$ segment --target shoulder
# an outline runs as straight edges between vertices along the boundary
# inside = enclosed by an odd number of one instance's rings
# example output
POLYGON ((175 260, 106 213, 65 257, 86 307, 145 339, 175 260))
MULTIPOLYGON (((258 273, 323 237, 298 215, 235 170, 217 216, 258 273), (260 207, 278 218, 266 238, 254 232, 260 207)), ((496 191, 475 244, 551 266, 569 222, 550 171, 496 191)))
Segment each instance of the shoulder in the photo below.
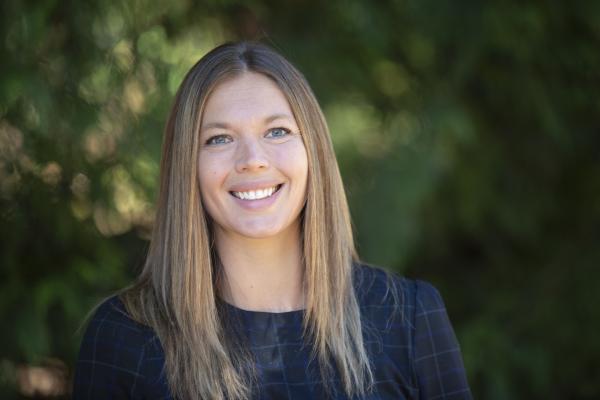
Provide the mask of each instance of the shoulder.
POLYGON ((353 263, 353 281, 357 295, 360 297, 377 298, 381 298, 385 297, 391 289, 397 289, 402 287, 404 279, 397 274, 382 267, 364 263, 353 263))
POLYGON ((429 282, 420 280, 413 280, 412 283, 417 310, 422 311, 433 311, 445 309, 444 300, 443 302, 442 296, 437 288, 429 282))
POLYGON ((380 335, 383 349, 397 367, 406 370, 405 375, 412 377, 409 385, 417 388, 422 398, 457 399, 472 399, 465 372, 459 345, 449 318, 441 295, 437 288, 429 282, 405 278, 379 267, 362 264, 355 264, 355 282, 357 295, 363 314, 380 335), (399 319, 394 318, 397 311, 401 312, 399 319))
POLYGON ((397 273, 378 266, 362 263, 355 263, 353 267, 354 277, 354 284, 357 295, 361 304, 375 303, 384 303, 395 302, 399 305, 410 308, 423 308, 427 309, 436 308, 443 306, 442 298, 438 290, 430 283, 426 281, 411 279, 401 276, 397 273))
POLYGON ((92 340, 99 343, 108 339, 119 339, 117 344, 121 345, 138 345, 140 341, 145 342, 155 337, 154 332, 151 328, 141 324, 132 319, 126 310, 125 306, 118 296, 115 295, 105 300, 97 306, 87 326, 83 341, 92 340))
POLYGON ((100 395, 135 398, 142 395, 147 379, 153 374, 150 368, 152 363, 147 362, 149 357, 156 358, 156 354, 161 352, 157 338, 152 329, 133 320, 128 314, 123 303, 116 295, 105 300, 95 309, 84 333, 76 366, 73 392, 74 398, 95 398, 100 395))
POLYGON ((437 326, 437 322, 444 322, 448 320, 444 302, 440 293, 436 287, 427 281, 406 278, 380 267, 357 262, 354 266, 354 281, 356 297, 363 314, 370 319, 384 320, 382 319, 400 317, 398 326, 411 331, 415 331, 423 321, 432 323, 437 326))

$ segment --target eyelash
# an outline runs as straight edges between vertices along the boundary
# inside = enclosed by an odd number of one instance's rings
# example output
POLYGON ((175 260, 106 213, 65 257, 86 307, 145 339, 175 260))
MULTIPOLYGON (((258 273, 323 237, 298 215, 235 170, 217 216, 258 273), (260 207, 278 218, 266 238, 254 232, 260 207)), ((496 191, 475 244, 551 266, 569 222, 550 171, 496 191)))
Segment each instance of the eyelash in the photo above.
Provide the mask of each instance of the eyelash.
MULTIPOLYGON (((206 140, 205 144, 209 146, 215 146, 227 144, 231 142, 231 136, 226 134, 220 134, 211 137, 206 140), (225 143, 215 143, 215 140, 222 138, 229 139, 229 141, 225 143)), ((268 137, 268 135, 274 131, 283 131, 286 135, 271 137, 269 138, 277 139, 285 137, 291 134, 291 130, 287 128, 281 127, 273 128, 268 130, 264 137, 268 137)))

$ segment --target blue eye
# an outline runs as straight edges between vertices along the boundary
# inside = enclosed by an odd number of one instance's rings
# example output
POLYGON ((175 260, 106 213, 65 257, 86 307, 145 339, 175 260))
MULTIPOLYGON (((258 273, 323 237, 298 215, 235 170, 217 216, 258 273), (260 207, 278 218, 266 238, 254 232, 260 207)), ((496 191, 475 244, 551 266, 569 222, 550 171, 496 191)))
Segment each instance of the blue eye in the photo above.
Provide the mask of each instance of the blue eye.
POLYGON ((269 130, 265 137, 272 138, 282 138, 290 134, 290 130, 286 128, 276 128, 269 130))
POLYGON ((225 135, 217 135, 208 139, 206 142, 207 145, 223 145, 231 142, 232 140, 231 136, 225 135))

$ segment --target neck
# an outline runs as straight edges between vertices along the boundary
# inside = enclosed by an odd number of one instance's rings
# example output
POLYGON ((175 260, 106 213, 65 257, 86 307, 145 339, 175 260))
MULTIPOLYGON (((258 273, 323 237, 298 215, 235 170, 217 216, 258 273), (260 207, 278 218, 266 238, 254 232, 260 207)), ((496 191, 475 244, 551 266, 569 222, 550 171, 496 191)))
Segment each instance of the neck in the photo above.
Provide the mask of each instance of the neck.
POLYGON ((222 231, 218 227, 215 233, 216 245, 223 269, 224 278, 220 283, 218 289, 222 298, 227 302, 241 309, 254 311, 281 312, 296 310, 304 308, 303 272, 302 254, 299 222, 277 236, 257 239, 245 237, 229 232, 222 231))

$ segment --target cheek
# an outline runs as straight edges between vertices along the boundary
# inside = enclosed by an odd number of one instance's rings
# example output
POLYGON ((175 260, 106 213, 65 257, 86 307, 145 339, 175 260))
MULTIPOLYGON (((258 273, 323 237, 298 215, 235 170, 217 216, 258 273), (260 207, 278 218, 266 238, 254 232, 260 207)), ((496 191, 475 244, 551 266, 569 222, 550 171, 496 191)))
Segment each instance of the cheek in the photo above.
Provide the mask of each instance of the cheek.
POLYGON ((308 156, 303 144, 299 144, 288 149, 280 158, 278 162, 284 172, 293 182, 296 190, 305 192, 306 184, 308 176, 308 156))
POLYGON ((300 150, 299 149, 296 155, 296 167, 297 173, 303 176, 304 182, 308 181, 307 180, 309 167, 308 164, 308 154, 303 144, 300 150))
POLYGON ((205 201, 218 193, 226 176, 226 172, 218 166, 222 164, 217 160, 213 160, 209 157, 200 157, 198 163, 198 179, 200 190, 200 194, 205 201))

